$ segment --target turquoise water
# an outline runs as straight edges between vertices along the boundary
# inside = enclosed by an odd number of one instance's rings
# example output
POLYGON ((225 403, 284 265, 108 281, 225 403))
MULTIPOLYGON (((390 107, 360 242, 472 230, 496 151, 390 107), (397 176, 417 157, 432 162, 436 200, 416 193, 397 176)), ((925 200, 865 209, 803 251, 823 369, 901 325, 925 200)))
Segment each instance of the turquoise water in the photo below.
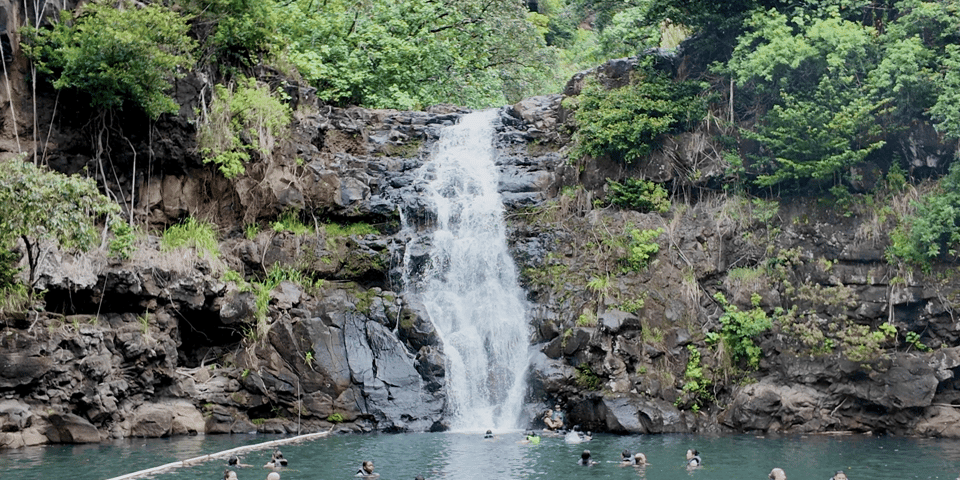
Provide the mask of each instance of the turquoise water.
MULTIPOLYGON (((418 473, 428 479, 496 480, 501 479, 647 479, 654 480, 765 479, 773 467, 783 468, 790 480, 808 479, 827 480, 837 469, 843 469, 851 480, 956 479, 960 470, 960 441, 948 440, 859 436, 784 436, 780 437, 677 435, 628 436, 596 435, 589 443, 567 444, 560 438, 544 437, 539 445, 518 444, 520 432, 499 433, 495 440, 484 440, 480 434, 445 433, 341 435, 281 447, 291 466, 281 472, 282 480, 351 479, 363 459, 373 460, 382 480, 412 480, 418 473), (619 455, 623 449, 645 452, 650 465, 644 468, 619 466, 619 455), (700 469, 686 470, 683 459, 687 448, 698 448, 705 463, 700 469), (584 468, 575 464, 585 447, 600 464, 584 468)), ((207 453, 281 438, 276 436, 236 435, 170 439, 126 440, 98 446, 59 446, 6 450, 0 453, 0 478, 41 479, 100 480, 207 453)), ((217 460, 151 477, 160 480, 221 479, 226 462, 217 460)), ((269 460, 270 450, 245 453, 244 462, 258 467, 236 469, 240 480, 264 480, 269 471, 260 467, 269 460)))

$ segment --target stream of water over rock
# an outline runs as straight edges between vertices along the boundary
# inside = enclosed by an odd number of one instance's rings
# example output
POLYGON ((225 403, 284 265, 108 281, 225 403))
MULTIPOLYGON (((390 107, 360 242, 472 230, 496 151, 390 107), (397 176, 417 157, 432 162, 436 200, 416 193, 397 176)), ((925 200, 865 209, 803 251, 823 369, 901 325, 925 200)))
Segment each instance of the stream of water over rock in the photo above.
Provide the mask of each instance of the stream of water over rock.
MULTIPOLYGON (((418 172, 432 221, 429 229, 429 260, 423 274, 407 283, 408 293, 419 296, 442 341, 446 364, 446 415, 452 429, 462 431, 517 428, 523 398, 528 357, 529 328, 523 291, 518 285, 516 268, 507 248, 502 200, 498 191, 499 175, 493 143, 495 109, 465 115, 458 124, 444 129, 430 159, 418 172)), ((411 230, 414 225, 403 225, 411 230)))

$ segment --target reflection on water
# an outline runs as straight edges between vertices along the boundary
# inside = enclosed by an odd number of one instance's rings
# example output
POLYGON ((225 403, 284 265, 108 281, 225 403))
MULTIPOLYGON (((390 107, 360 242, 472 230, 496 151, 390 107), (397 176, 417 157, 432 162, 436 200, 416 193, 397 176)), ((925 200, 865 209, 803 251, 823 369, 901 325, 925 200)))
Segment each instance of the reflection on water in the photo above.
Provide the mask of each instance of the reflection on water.
MULTIPOLYGON (((790 480, 808 479, 827 480, 837 469, 843 469, 851 480, 956 479, 960 470, 960 442, 951 440, 852 436, 757 437, 745 435, 717 436, 671 435, 631 436, 595 435, 593 440, 582 444, 565 444, 562 438, 544 437, 539 445, 520 444, 522 432, 497 432, 494 440, 484 440, 480 434, 443 433, 342 435, 281 447, 292 465, 281 472, 282 480, 350 479, 364 459, 373 460, 383 480, 412 480, 417 474, 429 479, 499 480, 504 479, 542 479, 547 480, 598 479, 702 480, 765 479, 773 467, 783 468, 790 480), (619 466, 620 452, 625 449, 646 454, 650 465, 643 468, 619 466), (698 448, 705 464, 700 469, 686 470, 683 457, 688 448, 698 448), (591 467, 577 467, 576 462, 584 448, 601 464, 591 467)), ((235 435, 161 439, 130 439, 103 445, 40 447, 4 451, 0 458, 0 478, 40 479, 101 480, 150 467, 221 450, 273 440, 277 436, 235 435)), ((226 461, 212 461, 199 466, 178 469, 152 478, 160 480, 221 479, 226 461)), ((269 471, 257 466, 238 470, 240 480, 263 480, 269 471)), ((271 449, 245 454, 244 463, 260 466, 269 461, 271 449)))

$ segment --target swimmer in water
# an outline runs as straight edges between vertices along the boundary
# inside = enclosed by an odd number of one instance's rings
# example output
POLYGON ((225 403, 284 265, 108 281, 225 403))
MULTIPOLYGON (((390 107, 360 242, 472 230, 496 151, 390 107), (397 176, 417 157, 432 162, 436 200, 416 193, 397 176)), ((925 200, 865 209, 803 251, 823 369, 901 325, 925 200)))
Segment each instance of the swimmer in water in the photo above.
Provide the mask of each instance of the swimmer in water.
POLYGON ((492 430, 487 430, 484 435, 484 439, 493 439, 494 437, 492 430))
POLYGON ((832 478, 831 476, 831 480, 848 480, 847 476, 845 474, 842 470, 838 470, 832 478))
POLYGON ((687 464, 688 468, 698 467, 702 465, 702 460, 700 456, 699 457, 699 452, 695 449, 691 449, 687 451, 686 456, 687 464))
POLYGON ((269 474, 268 475, 266 480, 280 480, 280 474, 276 472, 272 472, 269 474))
POLYGON ((228 466, 233 467, 251 467, 252 465, 245 464, 241 463, 241 459, 236 455, 232 455, 228 460, 228 466))
POLYGON ((581 455, 581 459, 578 461, 578 465, 585 466, 592 466, 598 463, 592 460, 591 459, 591 454, 589 450, 584 450, 581 455))
POLYGON ((374 466, 373 462, 368 460, 363 462, 361 467, 354 476, 358 477, 371 478, 379 477, 379 473, 374 473, 374 466))
POLYGON ((234 471, 230 470, 225 470, 224 473, 223 480, 238 480, 237 474, 234 471))
POLYGON ((768 476, 769 479, 774 480, 786 480, 786 475, 784 471, 780 468, 775 468, 771 470, 768 476))
POLYGON ((646 459, 645 454, 637 452, 634 456, 634 465, 637 466, 645 466, 650 465, 648 464, 646 459))
POLYGON ((282 452, 278 449, 276 449, 273 454, 273 458, 274 460, 279 466, 284 467, 288 466, 288 461, 283 456, 282 452))
POLYGON ((630 465, 634 465, 634 459, 633 454, 628 450, 626 449, 621 452, 621 465, 624 466, 630 465))
POLYGON ((539 435, 532 431, 528 431, 525 435, 525 439, 521 443, 531 444, 535 445, 539 444, 541 439, 539 435))

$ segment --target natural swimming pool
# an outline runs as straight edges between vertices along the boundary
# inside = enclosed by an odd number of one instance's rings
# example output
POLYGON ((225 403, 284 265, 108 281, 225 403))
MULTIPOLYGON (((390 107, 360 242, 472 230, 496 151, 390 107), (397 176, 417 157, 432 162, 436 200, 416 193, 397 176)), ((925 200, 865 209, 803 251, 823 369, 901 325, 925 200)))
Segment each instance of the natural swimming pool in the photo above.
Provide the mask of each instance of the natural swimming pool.
MULTIPOLYGON (((590 442, 569 445, 561 438, 544 437, 539 445, 518 444, 523 432, 497 432, 497 439, 486 440, 478 433, 439 433, 338 435, 280 447, 291 466, 281 472, 282 480, 351 479, 365 458, 373 461, 383 480, 412 480, 417 474, 429 479, 497 480, 502 479, 631 479, 696 480, 765 479, 773 467, 783 468, 790 480, 805 479, 827 480, 836 470, 843 469, 851 480, 916 479, 956 479, 960 470, 960 441, 856 435, 769 436, 733 435, 596 435, 590 442), (625 449, 646 453, 650 465, 644 468, 619 466, 620 452, 625 449), (700 469, 686 470, 683 459, 687 448, 698 448, 705 463, 700 469), (580 467, 575 463, 585 448, 599 464, 592 467, 580 467)), ((257 435, 229 435, 163 439, 127 439, 102 445, 54 446, 7 450, 0 455, 0 478, 40 479, 101 480, 162 464, 281 437, 257 435)), ((220 480, 226 462, 217 460, 193 467, 182 468, 152 477, 159 480, 188 479, 220 480)), ((237 469, 240 480, 263 480, 269 472, 261 466, 269 460, 271 449, 244 454, 244 462, 255 467, 237 469)))

